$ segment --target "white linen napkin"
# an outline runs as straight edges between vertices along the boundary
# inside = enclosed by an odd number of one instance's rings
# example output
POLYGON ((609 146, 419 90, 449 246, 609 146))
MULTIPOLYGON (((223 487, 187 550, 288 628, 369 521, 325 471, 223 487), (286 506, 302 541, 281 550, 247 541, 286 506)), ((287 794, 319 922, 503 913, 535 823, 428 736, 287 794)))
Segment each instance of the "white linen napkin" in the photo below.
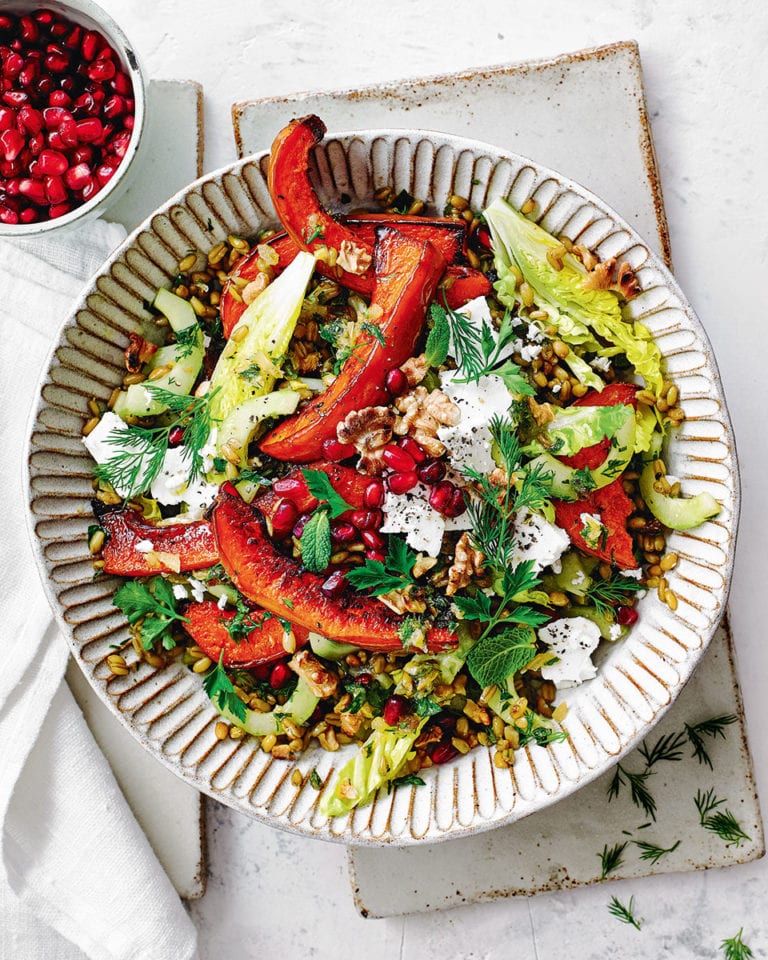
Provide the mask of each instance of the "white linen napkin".
POLYGON ((21 465, 26 455, 26 429, 38 378, 61 322, 83 283, 126 235, 122 226, 97 221, 59 238, 34 241, 0 242, 0 485, 4 500, 0 530, 0 647, 4 655, 0 672, 0 956, 22 960, 68 960, 85 956, 97 960, 186 960, 196 955, 196 931, 123 796, 63 678, 69 648, 53 622, 27 538, 21 465))

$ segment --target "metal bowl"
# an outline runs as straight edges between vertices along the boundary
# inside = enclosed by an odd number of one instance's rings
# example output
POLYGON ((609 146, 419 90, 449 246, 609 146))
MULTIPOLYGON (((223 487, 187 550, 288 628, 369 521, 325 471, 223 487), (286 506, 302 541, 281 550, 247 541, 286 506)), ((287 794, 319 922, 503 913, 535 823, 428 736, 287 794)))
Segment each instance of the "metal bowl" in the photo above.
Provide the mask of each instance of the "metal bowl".
POLYGON ((59 218, 27 224, 0 224, 0 238, 12 239, 31 238, 59 233, 102 215, 129 185, 131 175, 136 166, 135 160, 139 152, 145 127, 147 104, 147 84, 139 58, 133 46, 120 27, 104 10, 91 0, 51 0, 43 5, 37 0, 12 0, 2 12, 17 14, 30 13, 43 7, 67 18, 74 23, 102 33, 118 55, 122 68, 131 78, 135 103, 134 112, 134 126, 128 149, 111 179, 89 200, 59 218))
POLYGON ((217 716, 197 676, 176 660, 157 670, 142 662, 125 677, 112 677, 105 661, 115 644, 129 644, 126 623, 111 602, 117 579, 94 577, 86 539, 90 522, 91 466, 80 437, 90 397, 106 400, 123 375, 123 350, 146 316, 143 305, 160 285, 167 285, 190 247, 206 252, 231 233, 250 235, 275 220, 266 184, 266 154, 255 155, 196 181, 147 219, 112 256, 66 322, 40 387, 40 402, 32 421, 29 458, 30 530, 48 596, 76 659, 101 698, 151 753, 188 782, 234 808, 283 829, 344 843, 405 845, 465 835, 519 819, 575 791, 607 769, 645 735, 670 706, 702 656, 725 607, 733 559, 739 500, 737 467, 733 435, 712 350, 705 333, 672 276, 650 249, 614 211, 574 182, 531 161, 480 142, 424 131, 377 130, 330 136, 314 152, 314 175, 323 202, 337 209, 343 194, 348 208, 370 205, 375 191, 386 184, 428 200, 429 212, 440 212, 451 193, 467 197, 475 210, 502 194, 517 207, 532 198, 540 222, 552 232, 585 244, 602 256, 627 260, 636 272, 643 291, 628 307, 653 333, 677 386, 687 419, 672 437, 666 462, 688 492, 710 491, 722 504, 721 516, 694 530, 670 534, 668 544, 681 560, 668 577, 680 604, 674 613, 650 593, 639 602, 640 619, 626 640, 600 649, 598 677, 566 693, 568 741, 520 749, 513 769, 495 768, 490 748, 478 748, 448 764, 423 771, 425 786, 403 785, 345 817, 330 821, 319 812, 320 793, 308 782, 314 769, 325 786, 356 745, 331 753, 313 747, 294 761, 278 761, 262 752, 254 739, 218 741, 214 732, 217 716), (299 787, 292 782, 296 768, 303 774, 299 787))

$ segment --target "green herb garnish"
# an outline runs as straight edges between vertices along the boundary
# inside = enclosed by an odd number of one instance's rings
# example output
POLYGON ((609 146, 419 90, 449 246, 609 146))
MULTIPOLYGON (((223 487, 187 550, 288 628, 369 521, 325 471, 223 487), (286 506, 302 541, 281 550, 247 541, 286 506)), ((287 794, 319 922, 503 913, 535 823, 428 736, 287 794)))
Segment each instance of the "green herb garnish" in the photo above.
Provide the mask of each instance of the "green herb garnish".
POLYGON ((609 848, 606 843, 601 853, 597 854, 601 861, 601 879, 605 879, 607 875, 617 869, 623 862, 623 854, 627 846, 627 841, 609 848))
POLYGON ((685 733, 692 746, 694 751, 692 755, 696 757, 700 763, 706 764, 710 769, 714 767, 705 746, 702 734, 714 739, 719 736, 726 739, 725 727, 737 722, 737 717, 731 714, 711 718, 692 725, 685 724, 685 733))
POLYGON ((742 941, 743 928, 742 927, 734 937, 725 939, 721 942, 720 947, 724 952, 725 960, 748 960, 754 956, 750 947, 742 941))
POLYGON ((605 616, 611 613, 613 606, 627 599, 633 594, 646 588, 637 580, 618 574, 614 575, 604 580, 596 579, 587 590, 584 598, 586 603, 593 605, 601 616, 605 616))
POLYGON ((406 545, 406 541, 391 534, 388 538, 388 549, 385 561, 366 559, 365 563, 350 570, 346 573, 347 581, 357 590, 369 590, 376 597, 396 589, 401 589, 416 582, 411 573, 418 554, 406 545))
POLYGON ((214 704, 218 706, 220 710, 229 712, 243 723, 246 718, 246 708, 235 692, 234 686, 227 675, 223 665, 223 651, 215 668, 203 678, 203 686, 206 693, 214 704))
POLYGON ((115 593, 112 604, 121 609, 132 626, 139 624, 139 634, 144 650, 151 650, 159 639, 165 649, 172 649, 176 644, 171 634, 171 626, 174 621, 188 622, 187 618, 176 612, 172 586, 162 576, 156 576, 145 584, 137 580, 126 581, 115 593))
POLYGON ((714 790, 710 789, 705 795, 702 791, 698 791, 694 802, 699 813, 701 826, 717 835, 728 844, 733 844, 738 847, 742 841, 748 841, 752 838, 747 835, 731 811, 727 809, 723 810, 717 809, 727 802, 724 798, 718 799, 715 795, 714 790))
POLYGON ((634 926, 637 930, 641 930, 641 922, 634 917, 634 897, 630 898, 628 905, 624 905, 614 896, 608 906, 608 912, 622 922, 634 926))

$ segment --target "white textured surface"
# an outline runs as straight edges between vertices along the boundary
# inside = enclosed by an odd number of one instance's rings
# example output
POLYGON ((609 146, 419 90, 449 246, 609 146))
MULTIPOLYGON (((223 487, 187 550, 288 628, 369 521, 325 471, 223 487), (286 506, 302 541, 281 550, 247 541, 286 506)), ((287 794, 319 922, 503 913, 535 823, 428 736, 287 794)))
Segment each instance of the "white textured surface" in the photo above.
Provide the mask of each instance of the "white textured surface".
MULTIPOLYGON (((176 0, 101 0, 135 41, 153 76, 200 79, 206 92, 207 169, 235 158, 228 110, 232 101, 324 87, 337 88, 543 56, 634 36, 640 46, 678 277, 709 332, 719 360, 740 447, 744 489, 742 524, 731 606, 747 714, 752 730, 762 731, 768 716, 765 688, 768 654, 762 635, 766 517, 762 495, 768 463, 760 405, 767 400, 758 344, 766 346, 760 307, 767 255, 764 194, 758 184, 768 166, 768 132, 761 120, 768 80, 768 16, 759 0, 699 4, 689 0, 644 0, 575 6, 566 0, 551 0, 546 6, 483 1, 469 7, 437 0, 396 0, 364 6, 342 2, 277 4, 187 0, 182 12, 176 0)), ((332 957, 352 941, 367 960, 400 956, 412 960, 494 957, 514 952, 519 959, 567 954, 580 960, 612 954, 628 958, 719 957, 718 943, 741 927, 758 956, 767 949, 768 932, 763 905, 768 868, 765 861, 729 870, 621 883, 516 902, 490 904, 422 918, 369 922, 357 919, 347 893, 343 849, 281 835, 220 808, 211 815, 211 875, 209 894, 192 909, 202 931, 204 958, 227 954, 332 957), (604 906, 614 893, 626 901, 632 893, 646 923, 640 933, 611 919, 604 906)), ((755 754, 758 789, 768 796, 768 759, 755 754)))

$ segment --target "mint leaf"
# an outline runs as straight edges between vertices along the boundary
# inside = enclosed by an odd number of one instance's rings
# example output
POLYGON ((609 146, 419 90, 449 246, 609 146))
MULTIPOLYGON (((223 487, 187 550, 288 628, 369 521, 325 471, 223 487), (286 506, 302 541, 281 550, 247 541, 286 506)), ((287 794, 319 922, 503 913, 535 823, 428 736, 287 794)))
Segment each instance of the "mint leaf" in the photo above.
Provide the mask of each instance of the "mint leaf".
POLYGON ((501 685, 512 675, 521 669, 535 657, 536 653, 532 630, 527 627, 518 627, 504 633, 483 638, 472 647, 467 657, 467 663, 473 677, 482 688, 491 685, 501 685))
POLYGON ((325 471, 308 468, 303 468, 302 473, 310 493, 317 499, 328 504, 332 518, 336 518, 346 511, 354 509, 333 487, 329 478, 325 471))
POLYGON ((450 330, 444 310, 433 305, 431 313, 433 324, 426 342, 425 353, 425 359, 428 366, 438 367, 444 363, 447 358, 450 345, 450 330))
POLYGON ((307 570, 317 573, 323 572, 328 566, 332 554, 330 524, 327 509, 318 508, 306 524, 302 533, 300 542, 301 548, 302 561, 307 570))

